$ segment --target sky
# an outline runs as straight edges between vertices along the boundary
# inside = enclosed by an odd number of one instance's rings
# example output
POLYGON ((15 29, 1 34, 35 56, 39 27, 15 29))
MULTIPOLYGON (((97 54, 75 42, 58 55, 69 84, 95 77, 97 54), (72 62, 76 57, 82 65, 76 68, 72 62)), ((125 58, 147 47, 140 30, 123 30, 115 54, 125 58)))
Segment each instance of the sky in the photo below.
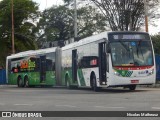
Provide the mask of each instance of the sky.
MULTIPOLYGON (((38 3, 39 5, 40 10, 44 11, 43 10, 50 7, 54 5, 59 5, 63 4, 63 1, 61 0, 32 0, 38 3)), ((153 35, 158 33, 159 32, 160 34, 160 18, 155 21, 154 22, 156 25, 156 27, 151 25, 150 23, 150 19, 148 23, 149 25, 149 33, 153 35)), ((160 13, 160 9, 157 10, 155 11, 160 13)), ((141 29, 143 30, 144 32, 145 27, 141 29)))
POLYGON ((37 2, 40 6, 39 5, 41 11, 42 10, 43 10, 54 5, 58 5, 63 4, 63 1, 61 0, 31 0, 37 2))
POLYGON ((160 33, 160 17, 159 19, 155 21, 155 23, 157 26, 156 27, 151 25, 149 25, 149 29, 148 27, 149 30, 149 33, 153 35, 159 33, 160 33))
MULTIPOLYGON (((36 2, 41 6, 39 6, 41 11, 42 10, 43 10, 47 8, 52 6, 53 5, 58 5, 63 4, 63 1, 61 0, 32 0, 36 2)), ((153 35, 158 33, 159 32, 160 34, 160 18, 154 22, 157 26, 156 27, 151 25, 150 24, 149 22, 149 33, 153 35)), ((145 31, 145 27, 141 29, 143 30, 144 31, 145 31)), ((160 10, 158 11, 159 13, 160 11, 160 10)))

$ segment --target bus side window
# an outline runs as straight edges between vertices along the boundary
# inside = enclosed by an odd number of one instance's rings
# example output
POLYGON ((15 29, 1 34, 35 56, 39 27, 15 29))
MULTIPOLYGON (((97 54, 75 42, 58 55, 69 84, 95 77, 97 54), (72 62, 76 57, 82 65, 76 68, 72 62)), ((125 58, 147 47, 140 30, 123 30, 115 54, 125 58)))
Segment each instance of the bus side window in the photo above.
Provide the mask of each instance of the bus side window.
POLYGON ((79 68, 90 68, 98 66, 98 57, 96 56, 85 56, 83 57, 82 57, 78 64, 79 66, 79 68))
POLYGON ((17 69, 19 73, 20 71, 20 66, 21 65, 17 64, 17 69))
POLYGON ((8 72, 12 73, 10 72, 12 72, 11 65, 11 60, 8 60, 8 72))
POLYGON ((87 60, 86 56, 84 57, 82 57, 79 62, 79 64, 78 62, 79 68, 86 68, 87 66, 87 60))
POLYGON ((52 69, 54 72, 55 68, 55 62, 53 62, 52 69))
POLYGON ((112 51, 112 59, 115 63, 116 59, 115 48, 113 48, 112 51))
POLYGON ((14 73, 14 69, 16 68, 12 67, 11 72, 14 73))

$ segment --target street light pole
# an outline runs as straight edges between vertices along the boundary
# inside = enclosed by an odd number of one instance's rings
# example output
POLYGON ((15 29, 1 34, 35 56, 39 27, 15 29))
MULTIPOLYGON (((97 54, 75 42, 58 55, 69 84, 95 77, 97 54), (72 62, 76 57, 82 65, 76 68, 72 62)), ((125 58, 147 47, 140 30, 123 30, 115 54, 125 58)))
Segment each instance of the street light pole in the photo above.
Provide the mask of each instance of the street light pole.
POLYGON ((129 10, 130 14, 129 12, 130 16, 130 31, 133 31, 132 21, 133 23, 132 19, 132 15, 133 7, 134 7, 131 3, 130 8, 130 12, 129 10))
POLYGON ((130 31, 132 31, 133 30, 132 25, 132 15, 130 10, 130 25, 129 23, 130 27, 130 31))
POLYGON ((148 31, 148 13, 147 4, 146 0, 144 0, 144 6, 145 18, 145 29, 147 33, 148 31))
POLYGON ((11 4, 11 8, 12 20, 12 54, 15 54, 15 50, 14 41, 14 20, 13 7, 13 0, 11 1, 12 3, 11 4))
POLYGON ((74 0, 74 37, 76 40, 77 36, 77 5, 76 0, 74 0))

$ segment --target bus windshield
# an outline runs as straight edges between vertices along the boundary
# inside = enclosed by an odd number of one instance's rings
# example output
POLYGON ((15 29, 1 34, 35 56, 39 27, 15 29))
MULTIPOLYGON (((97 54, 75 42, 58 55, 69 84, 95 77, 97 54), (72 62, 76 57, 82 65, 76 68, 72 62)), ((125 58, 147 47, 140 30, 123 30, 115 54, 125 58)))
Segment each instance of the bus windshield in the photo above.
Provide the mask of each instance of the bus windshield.
POLYGON ((153 57, 151 45, 151 42, 149 41, 137 40, 139 41, 121 41, 111 42, 110 44, 111 50, 111 54, 113 66, 149 66, 153 65, 153 57))

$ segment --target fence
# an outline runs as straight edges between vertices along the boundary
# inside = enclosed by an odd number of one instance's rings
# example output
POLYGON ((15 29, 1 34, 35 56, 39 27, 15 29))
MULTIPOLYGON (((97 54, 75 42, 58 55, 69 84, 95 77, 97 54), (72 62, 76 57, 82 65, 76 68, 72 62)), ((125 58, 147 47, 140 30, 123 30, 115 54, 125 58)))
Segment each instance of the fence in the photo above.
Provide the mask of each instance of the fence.
POLYGON ((6 70, 4 69, 0 69, 0 86, 2 84, 6 84, 6 70))
POLYGON ((156 67, 156 80, 159 81, 160 81, 160 55, 155 55, 156 67))

